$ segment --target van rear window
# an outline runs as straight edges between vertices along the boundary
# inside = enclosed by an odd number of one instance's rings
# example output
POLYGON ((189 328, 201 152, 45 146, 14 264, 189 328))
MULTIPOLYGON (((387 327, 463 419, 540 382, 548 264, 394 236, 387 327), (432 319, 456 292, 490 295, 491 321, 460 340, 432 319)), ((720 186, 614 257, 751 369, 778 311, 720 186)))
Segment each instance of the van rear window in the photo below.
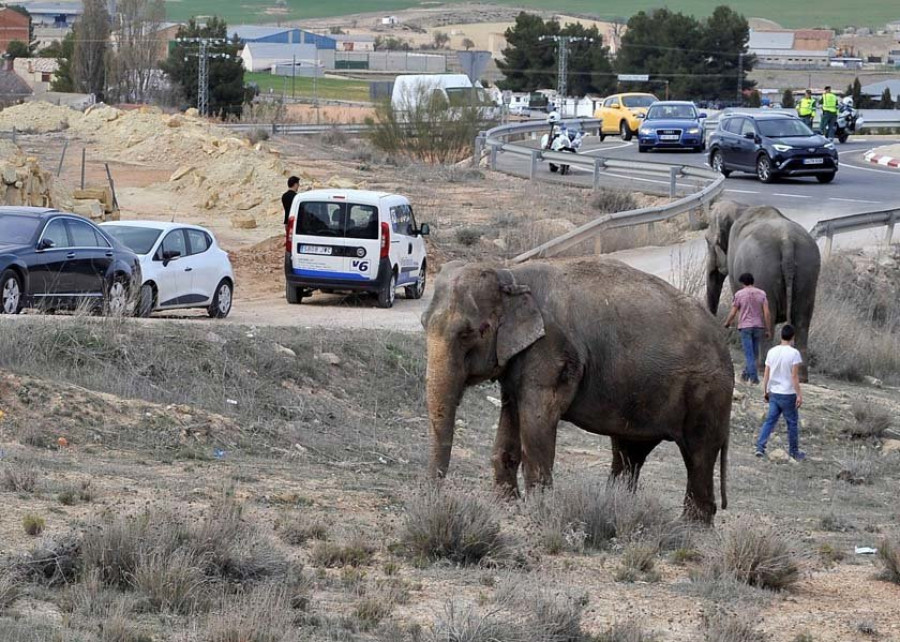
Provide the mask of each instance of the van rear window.
POLYGON ((378 240, 378 212, 375 206, 346 203, 322 202, 304 202, 300 205, 296 232, 301 235, 317 236, 324 237, 378 240))

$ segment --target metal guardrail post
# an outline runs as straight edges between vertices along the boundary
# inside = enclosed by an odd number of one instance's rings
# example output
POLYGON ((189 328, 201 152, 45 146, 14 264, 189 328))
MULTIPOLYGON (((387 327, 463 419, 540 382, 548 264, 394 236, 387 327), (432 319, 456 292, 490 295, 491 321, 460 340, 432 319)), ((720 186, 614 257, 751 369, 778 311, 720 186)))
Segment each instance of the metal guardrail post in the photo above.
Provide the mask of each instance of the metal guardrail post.
POLYGON ((826 230, 825 259, 829 258, 832 251, 834 231, 830 225, 826 230))
POLYGON ((497 158, 499 146, 495 144, 492 144, 490 150, 490 157, 489 166, 492 171, 496 170, 497 158))
POLYGON ((485 132, 480 132, 476 137, 474 142, 474 146, 473 163, 477 166, 480 162, 484 149, 485 141, 486 137, 485 132))
POLYGON ((680 171, 680 167, 673 166, 669 168, 670 179, 669 192, 669 197, 675 197, 677 192, 677 177, 680 171))
POLYGON ((889 247, 891 245, 895 223, 897 219, 897 214, 895 213, 891 215, 891 216, 887 224, 884 241, 885 245, 889 247))
POLYGON ((540 158, 540 150, 532 150, 531 155, 531 160, 529 170, 529 179, 534 179, 536 172, 538 162, 540 158))
POLYGON ((605 166, 605 159, 601 158, 595 158, 594 161, 593 172, 593 176, 592 187, 593 191, 598 191, 600 186, 600 172, 605 166))

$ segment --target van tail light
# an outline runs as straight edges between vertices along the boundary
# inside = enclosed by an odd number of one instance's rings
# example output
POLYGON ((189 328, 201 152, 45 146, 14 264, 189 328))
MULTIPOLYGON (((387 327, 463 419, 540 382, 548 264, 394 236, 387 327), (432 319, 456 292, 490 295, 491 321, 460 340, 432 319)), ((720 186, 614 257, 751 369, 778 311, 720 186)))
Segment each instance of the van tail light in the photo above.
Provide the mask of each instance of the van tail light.
POLYGON ((380 258, 386 258, 389 256, 390 240, 390 229, 387 222, 381 222, 381 237, 380 258))
POLYGON ((285 252, 292 252, 293 240, 293 235, 295 219, 292 215, 288 220, 286 227, 285 252))

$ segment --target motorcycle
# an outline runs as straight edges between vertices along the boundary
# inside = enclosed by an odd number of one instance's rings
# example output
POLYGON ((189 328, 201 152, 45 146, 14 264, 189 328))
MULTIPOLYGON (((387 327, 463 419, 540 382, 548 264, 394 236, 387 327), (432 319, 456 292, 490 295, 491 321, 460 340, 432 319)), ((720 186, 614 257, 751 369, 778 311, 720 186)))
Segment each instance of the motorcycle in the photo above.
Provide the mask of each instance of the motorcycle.
MULTIPOLYGON (((569 130, 562 126, 558 132, 551 131, 551 133, 542 136, 541 145, 541 149, 557 152, 561 152, 576 153, 581 147, 584 133, 580 131, 569 130)), ((570 166, 566 164, 557 165, 551 162, 549 165, 550 171, 554 173, 558 172, 562 175, 567 175, 570 170, 570 166)))
POLYGON ((854 107, 852 102, 852 98, 848 97, 840 102, 835 128, 835 136, 841 144, 847 141, 850 134, 855 133, 861 130, 864 120, 863 118, 854 107))

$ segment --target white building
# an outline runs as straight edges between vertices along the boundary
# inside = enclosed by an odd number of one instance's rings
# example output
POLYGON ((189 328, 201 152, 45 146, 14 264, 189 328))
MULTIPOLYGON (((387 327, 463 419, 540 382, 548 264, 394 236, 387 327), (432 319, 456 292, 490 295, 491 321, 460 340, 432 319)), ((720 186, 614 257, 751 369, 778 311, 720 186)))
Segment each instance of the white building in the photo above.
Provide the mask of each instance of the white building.
POLYGON ((396 16, 390 15, 392 16, 386 16, 381 19, 381 25, 392 26, 400 24, 400 19, 396 16))
POLYGON ((317 62, 327 64, 328 60, 323 60, 326 54, 330 54, 329 58, 333 65, 334 52, 318 50, 314 44, 292 44, 258 43, 249 42, 245 45, 240 54, 245 70, 253 72, 258 71, 270 71, 274 65, 281 65, 305 62, 317 66, 317 62))

